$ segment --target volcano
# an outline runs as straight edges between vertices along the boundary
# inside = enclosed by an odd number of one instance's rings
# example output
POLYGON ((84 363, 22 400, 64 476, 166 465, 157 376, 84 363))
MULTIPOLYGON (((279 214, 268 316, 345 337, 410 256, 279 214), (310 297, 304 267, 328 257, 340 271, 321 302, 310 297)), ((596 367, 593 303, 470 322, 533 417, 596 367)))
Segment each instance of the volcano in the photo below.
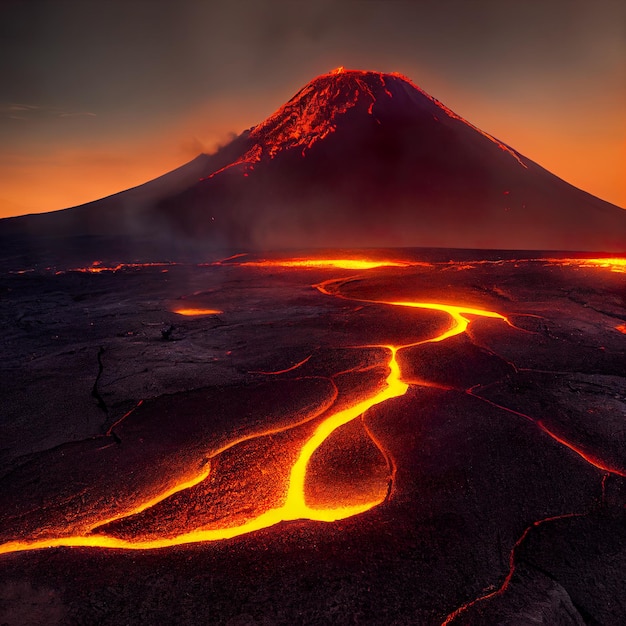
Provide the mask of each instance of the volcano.
POLYGON ((401 76, 340 70, 313 80, 276 113, 223 148, 142 186, 77 208, 0 222, 0 442, 0 624, 379 624, 465 625, 520 624, 626 624, 626 326, 625 259, 618 255, 510 250, 501 248, 625 249, 626 212, 571 187, 497 139, 468 123, 401 76))
POLYGON ((626 246, 626 211, 571 186, 498 139, 472 125, 402 75, 339 69, 314 79, 265 121, 246 131, 213 155, 201 155, 188 164, 144 185, 73 209, 1 220, 0 236, 15 238, 21 234, 52 241, 71 236, 110 236, 166 242, 174 240, 198 245, 204 250, 231 249, 269 250, 324 247, 432 247, 490 249, 623 251, 626 246))

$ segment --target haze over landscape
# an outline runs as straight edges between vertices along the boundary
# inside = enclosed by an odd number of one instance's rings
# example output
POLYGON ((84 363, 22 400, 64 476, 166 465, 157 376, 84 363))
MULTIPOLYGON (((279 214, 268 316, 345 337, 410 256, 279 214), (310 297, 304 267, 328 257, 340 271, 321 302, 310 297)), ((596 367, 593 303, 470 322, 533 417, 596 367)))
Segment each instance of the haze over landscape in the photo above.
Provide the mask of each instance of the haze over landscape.
POLYGON ((75 206, 141 184, 229 141, 235 135, 266 118, 308 80, 337 66, 401 72, 469 121, 579 188, 624 208, 626 193, 623 185, 625 68, 624 5, 616 0, 589 2, 557 0, 545 3, 447 0, 439 3, 321 2, 310 4, 275 1, 220 4, 195 2, 54 2, 10 0, 2 4, 0 68, 4 77, 0 117, 0 217, 75 206))

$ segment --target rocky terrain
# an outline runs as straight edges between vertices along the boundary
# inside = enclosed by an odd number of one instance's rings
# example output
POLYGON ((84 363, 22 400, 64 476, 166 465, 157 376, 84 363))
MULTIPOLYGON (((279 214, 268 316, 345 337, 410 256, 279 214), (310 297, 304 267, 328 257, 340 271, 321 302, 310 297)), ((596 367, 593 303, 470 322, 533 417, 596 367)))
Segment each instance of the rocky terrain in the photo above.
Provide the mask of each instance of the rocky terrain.
POLYGON ((618 624, 626 621, 626 427, 626 284, 623 266, 546 253, 403 250, 307 252, 208 258, 205 263, 158 261, 131 264, 109 259, 95 265, 24 265, 24 255, 5 259, 1 279, 0 501, 0 623, 5 624, 515 624, 618 624), (393 381, 392 347, 396 348, 398 394, 375 403, 330 433, 310 458, 304 488, 308 514, 227 538, 177 541, 192 529, 237 529, 285 501, 294 459, 316 429, 331 416, 385 391, 393 381), (361 258, 399 262, 378 267, 285 265, 287 260, 361 258), (316 511, 363 505, 363 511, 330 522, 314 519, 316 511), (163 541, 171 547, 141 546, 146 541, 163 541), (104 546, 111 537, 127 544, 104 546))

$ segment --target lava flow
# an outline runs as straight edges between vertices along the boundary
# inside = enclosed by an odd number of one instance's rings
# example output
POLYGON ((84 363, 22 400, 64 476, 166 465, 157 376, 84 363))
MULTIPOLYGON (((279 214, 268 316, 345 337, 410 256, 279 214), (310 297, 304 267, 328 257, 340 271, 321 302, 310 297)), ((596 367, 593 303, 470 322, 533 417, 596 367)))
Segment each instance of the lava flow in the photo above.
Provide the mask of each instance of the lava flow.
MULTIPOLYGON (((357 502, 345 505, 313 506, 308 502, 305 487, 312 457, 338 428, 364 415, 370 408, 405 394, 410 385, 404 381, 397 357, 398 351, 422 344, 440 342, 466 332, 474 316, 502 321, 514 328, 509 319, 500 313, 462 304, 448 304, 395 299, 369 299, 346 294, 342 288, 353 281, 354 277, 327 280, 313 286, 322 294, 343 299, 380 305, 443 312, 450 316, 451 324, 434 337, 395 345, 362 345, 362 349, 380 348, 388 352, 388 373, 383 384, 354 398, 347 406, 323 414, 316 424, 309 420, 237 439, 221 447, 195 475, 188 475, 156 496, 152 494, 130 510, 94 519, 81 534, 70 534, 42 539, 11 541, 0 546, 0 554, 60 546, 84 546, 126 549, 152 549, 198 542, 223 540, 270 527, 282 522, 300 520, 332 522, 362 513, 382 503, 388 496, 388 489, 357 502), (168 502, 173 496, 183 494, 203 484, 219 472, 219 463, 213 463, 226 450, 237 451, 237 446, 253 440, 268 440, 270 446, 275 444, 274 436, 292 431, 307 424, 308 433, 298 446, 297 452, 285 469, 281 495, 275 503, 229 521, 228 514, 218 522, 203 521, 190 531, 186 525, 181 529, 158 534, 127 537, 112 536, 108 526, 140 515, 168 502)), ((239 262, 240 266, 317 269, 336 268, 355 270, 390 267, 402 268, 415 263, 400 261, 373 261, 365 259, 287 259, 239 262)), ((624 476, 622 472, 610 467, 550 430, 540 421, 489 401, 469 389, 468 393, 499 408, 535 422, 542 432, 600 470, 624 476)), ((198 315, 217 314, 217 310, 188 307, 175 310, 182 315, 198 315)), ((310 356, 288 368, 259 374, 280 375, 303 366, 310 360, 310 356)), ((388 461, 388 455, 365 429, 367 435, 388 461)), ((257 504, 253 497, 250 502, 253 509, 257 504)))
POLYGON ((608 257, 606 258, 600 258, 578 259, 574 258, 556 259, 547 259, 548 262, 556 264, 581 267, 582 268, 598 267, 608 269, 613 272, 620 273, 626 273, 626 258, 616 257, 608 257))
POLYGON ((517 552, 525 541, 532 530, 549 523, 583 516, 579 513, 571 513, 545 518, 534 522, 526 528, 522 534, 515 543, 509 554, 509 570, 503 582, 498 588, 479 597, 465 603, 447 616, 440 626, 447 626, 452 623, 461 615, 473 607, 492 599, 503 595, 510 586, 516 571, 516 556, 517 552))
POLYGON ((178 307, 180 308, 175 308, 171 311, 179 315, 188 316, 192 316, 217 315, 223 312, 222 311, 214 309, 195 307, 178 307))
POLYGON ((108 272, 115 273, 122 270, 132 270, 158 267, 163 268, 161 272, 167 272, 169 267, 179 264, 174 262, 151 262, 141 263, 137 262, 131 263, 126 263, 122 262, 110 265, 106 265, 101 261, 98 260, 93 262, 91 266, 71 268, 67 270, 60 270, 56 271, 56 274, 63 274, 69 272, 92 273, 99 273, 108 272))
POLYGON ((327 269, 336 268, 340 269, 361 270, 389 267, 407 267, 417 265, 431 265, 427 263, 419 263, 404 261, 351 259, 290 259, 288 260, 271 260, 249 261, 239 263, 239 265, 253 267, 272 267, 295 268, 312 268, 327 269))
MULTIPOLYGON (((385 349, 389 352, 388 373, 384 385, 346 407, 331 414, 321 421, 302 446, 295 461, 290 468, 282 505, 267 510, 237 525, 214 528, 204 527, 172 536, 148 540, 130 540, 102 534, 103 528, 111 519, 100 520, 90 525, 90 532, 82 535, 59 537, 29 541, 12 541, 0 546, 0 553, 30 550, 59 546, 88 546, 106 548, 137 549, 153 549, 189 543, 227 539, 269 527, 281 522, 302 519, 329 522, 350 517, 368 510, 382 503, 387 497, 388 491, 367 502, 337 507, 315 508, 306 502, 305 485, 310 460, 314 454, 338 428, 358 418, 374 406, 405 394, 409 386, 403 379, 396 356, 399 350, 421 344, 441 341, 465 332, 470 322, 469 316, 478 316, 508 322, 507 318, 496 312, 466 306, 406 301, 377 301, 377 303, 393 306, 417 308, 445 312, 451 316, 452 324, 436 337, 402 345, 362 346, 366 348, 376 347, 385 349)), ((180 493, 204 480, 211 473, 205 468, 201 476, 189 478, 166 492, 115 518, 122 520, 158 504, 175 493, 180 493)), ((315 287, 322 293, 336 296, 343 280, 328 281, 315 287)), ((295 425, 252 437, 259 438, 290 430, 295 425)), ((321 267, 333 266, 337 261, 320 261, 321 267)), ((237 445, 241 440, 223 447, 218 454, 237 445)), ((368 262, 361 262, 356 267, 378 267, 368 262)))
MULTIPOLYGON (((319 447, 336 429, 361 415, 371 407, 387 400, 404 394, 409 386, 401 381, 399 368, 396 358, 396 347, 388 346, 390 352, 389 371, 385 387, 377 393, 351 406, 332 415, 322 422, 302 448, 299 455, 290 472, 287 493, 284 504, 278 508, 269 510, 239 526, 224 528, 197 530, 166 539, 133 542, 100 535, 90 535, 63 537, 36 541, 20 541, 10 542, 0 546, 0 554, 11 552, 61 546, 86 546, 108 548, 147 549, 166 547, 188 543, 226 539, 272 526, 282 521, 305 519, 330 522, 352 516, 365 511, 381 503, 383 499, 359 505, 327 509, 313 509, 305 503, 304 486, 307 468, 310 458, 319 447)), ((153 505, 181 489, 175 487, 159 498, 153 498, 148 506, 153 505)), ((93 529, 110 521, 106 520, 93 525, 93 529)), ((129 514, 134 514, 148 507, 142 506, 129 514)), ((198 484, 192 479, 189 484, 198 484)))

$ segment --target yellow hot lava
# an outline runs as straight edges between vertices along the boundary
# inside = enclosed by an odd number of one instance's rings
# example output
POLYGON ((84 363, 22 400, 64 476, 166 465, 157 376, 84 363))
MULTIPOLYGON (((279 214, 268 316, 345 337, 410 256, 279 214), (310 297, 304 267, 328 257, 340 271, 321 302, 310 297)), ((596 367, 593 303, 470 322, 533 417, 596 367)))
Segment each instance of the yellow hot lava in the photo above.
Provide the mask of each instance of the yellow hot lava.
POLYGON ((454 322, 453 326, 446 332, 433 339, 428 342, 438 342, 466 331, 470 321, 466 316, 471 315, 499 319, 509 323, 508 319, 504 316, 496 312, 475 308, 452 305, 432 303, 402 302, 390 302, 386 304, 391 304, 395 306, 402 306, 440 311, 448 313, 452 318, 454 322))
MULTIPOLYGON (((384 386, 379 390, 347 407, 332 414, 322 421, 302 447, 289 473, 284 501, 280 506, 266 511, 240 525, 223 528, 201 528, 175 536, 151 540, 128 540, 101 534, 90 534, 52 538, 32 541, 13 541, 0 545, 0 554, 5 553, 61 546, 84 546, 125 549, 154 549, 190 543, 228 539, 272 526, 281 522, 302 519, 327 522, 344 519, 371 509, 384 501, 386 494, 375 500, 357 505, 332 508, 313 508, 307 504, 305 496, 305 483, 309 462, 316 450, 341 426, 361 416, 370 408, 406 393, 408 386, 403 380, 396 356, 399 350, 420 344, 440 341, 465 332, 470 322, 468 315, 502 320, 508 323, 508 319, 499 313, 465 306, 405 301, 375 301, 380 304, 424 309, 445 312, 451 316, 452 322, 449 328, 437 336, 416 343, 379 346, 389 350, 388 373, 384 386)), ((189 478, 162 494, 115 518, 120 519, 141 512, 170 496, 198 484, 208 476, 209 470, 207 466, 199 476, 189 478)), ((335 282, 335 287, 344 281, 327 281, 316 288, 322 293, 337 295, 329 290, 329 283, 335 282)), ((322 267, 336 267, 337 260, 319 260, 312 263, 323 263, 322 267)), ((90 525, 91 530, 100 527, 113 520, 107 518, 90 525)), ((291 261, 287 267, 298 267, 301 261, 291 261)), ((372 262, 356 261, 370 267, 377 267, 372 262)))
POLYGON ((602 258, 598 259, 585 259, 580 261, 581 266, 597 266, 610 269, 611 271, 621 273, 626 273, 626 258, 602 258))
POLYGON ((582 259, 573 258, 557 259, 545 259, 550 263, 568 266, 576 266, 585 268, 598 267, 608 269, 613 272, 622 273, 626 273, 626 258, 615 257, 611 258, 604 258, 582 259))
POLYGON ((201 308, 194 308, 192 307, 186 308, 180 307, 182 308, 176 308, 171 311, 175 313, 184 316, 192 316, 215 315, 220 314, 223 312, 215 309, 201 308))
POLYGON ((249 261, 239 264, 243 266, 262 267, 306 268, 331 269, 331 268, 355 270, 362 270, 386 267, 407 267, 417 264, 406 261, 353 259, 298 259, 280 260, 273 260, 249 261))

